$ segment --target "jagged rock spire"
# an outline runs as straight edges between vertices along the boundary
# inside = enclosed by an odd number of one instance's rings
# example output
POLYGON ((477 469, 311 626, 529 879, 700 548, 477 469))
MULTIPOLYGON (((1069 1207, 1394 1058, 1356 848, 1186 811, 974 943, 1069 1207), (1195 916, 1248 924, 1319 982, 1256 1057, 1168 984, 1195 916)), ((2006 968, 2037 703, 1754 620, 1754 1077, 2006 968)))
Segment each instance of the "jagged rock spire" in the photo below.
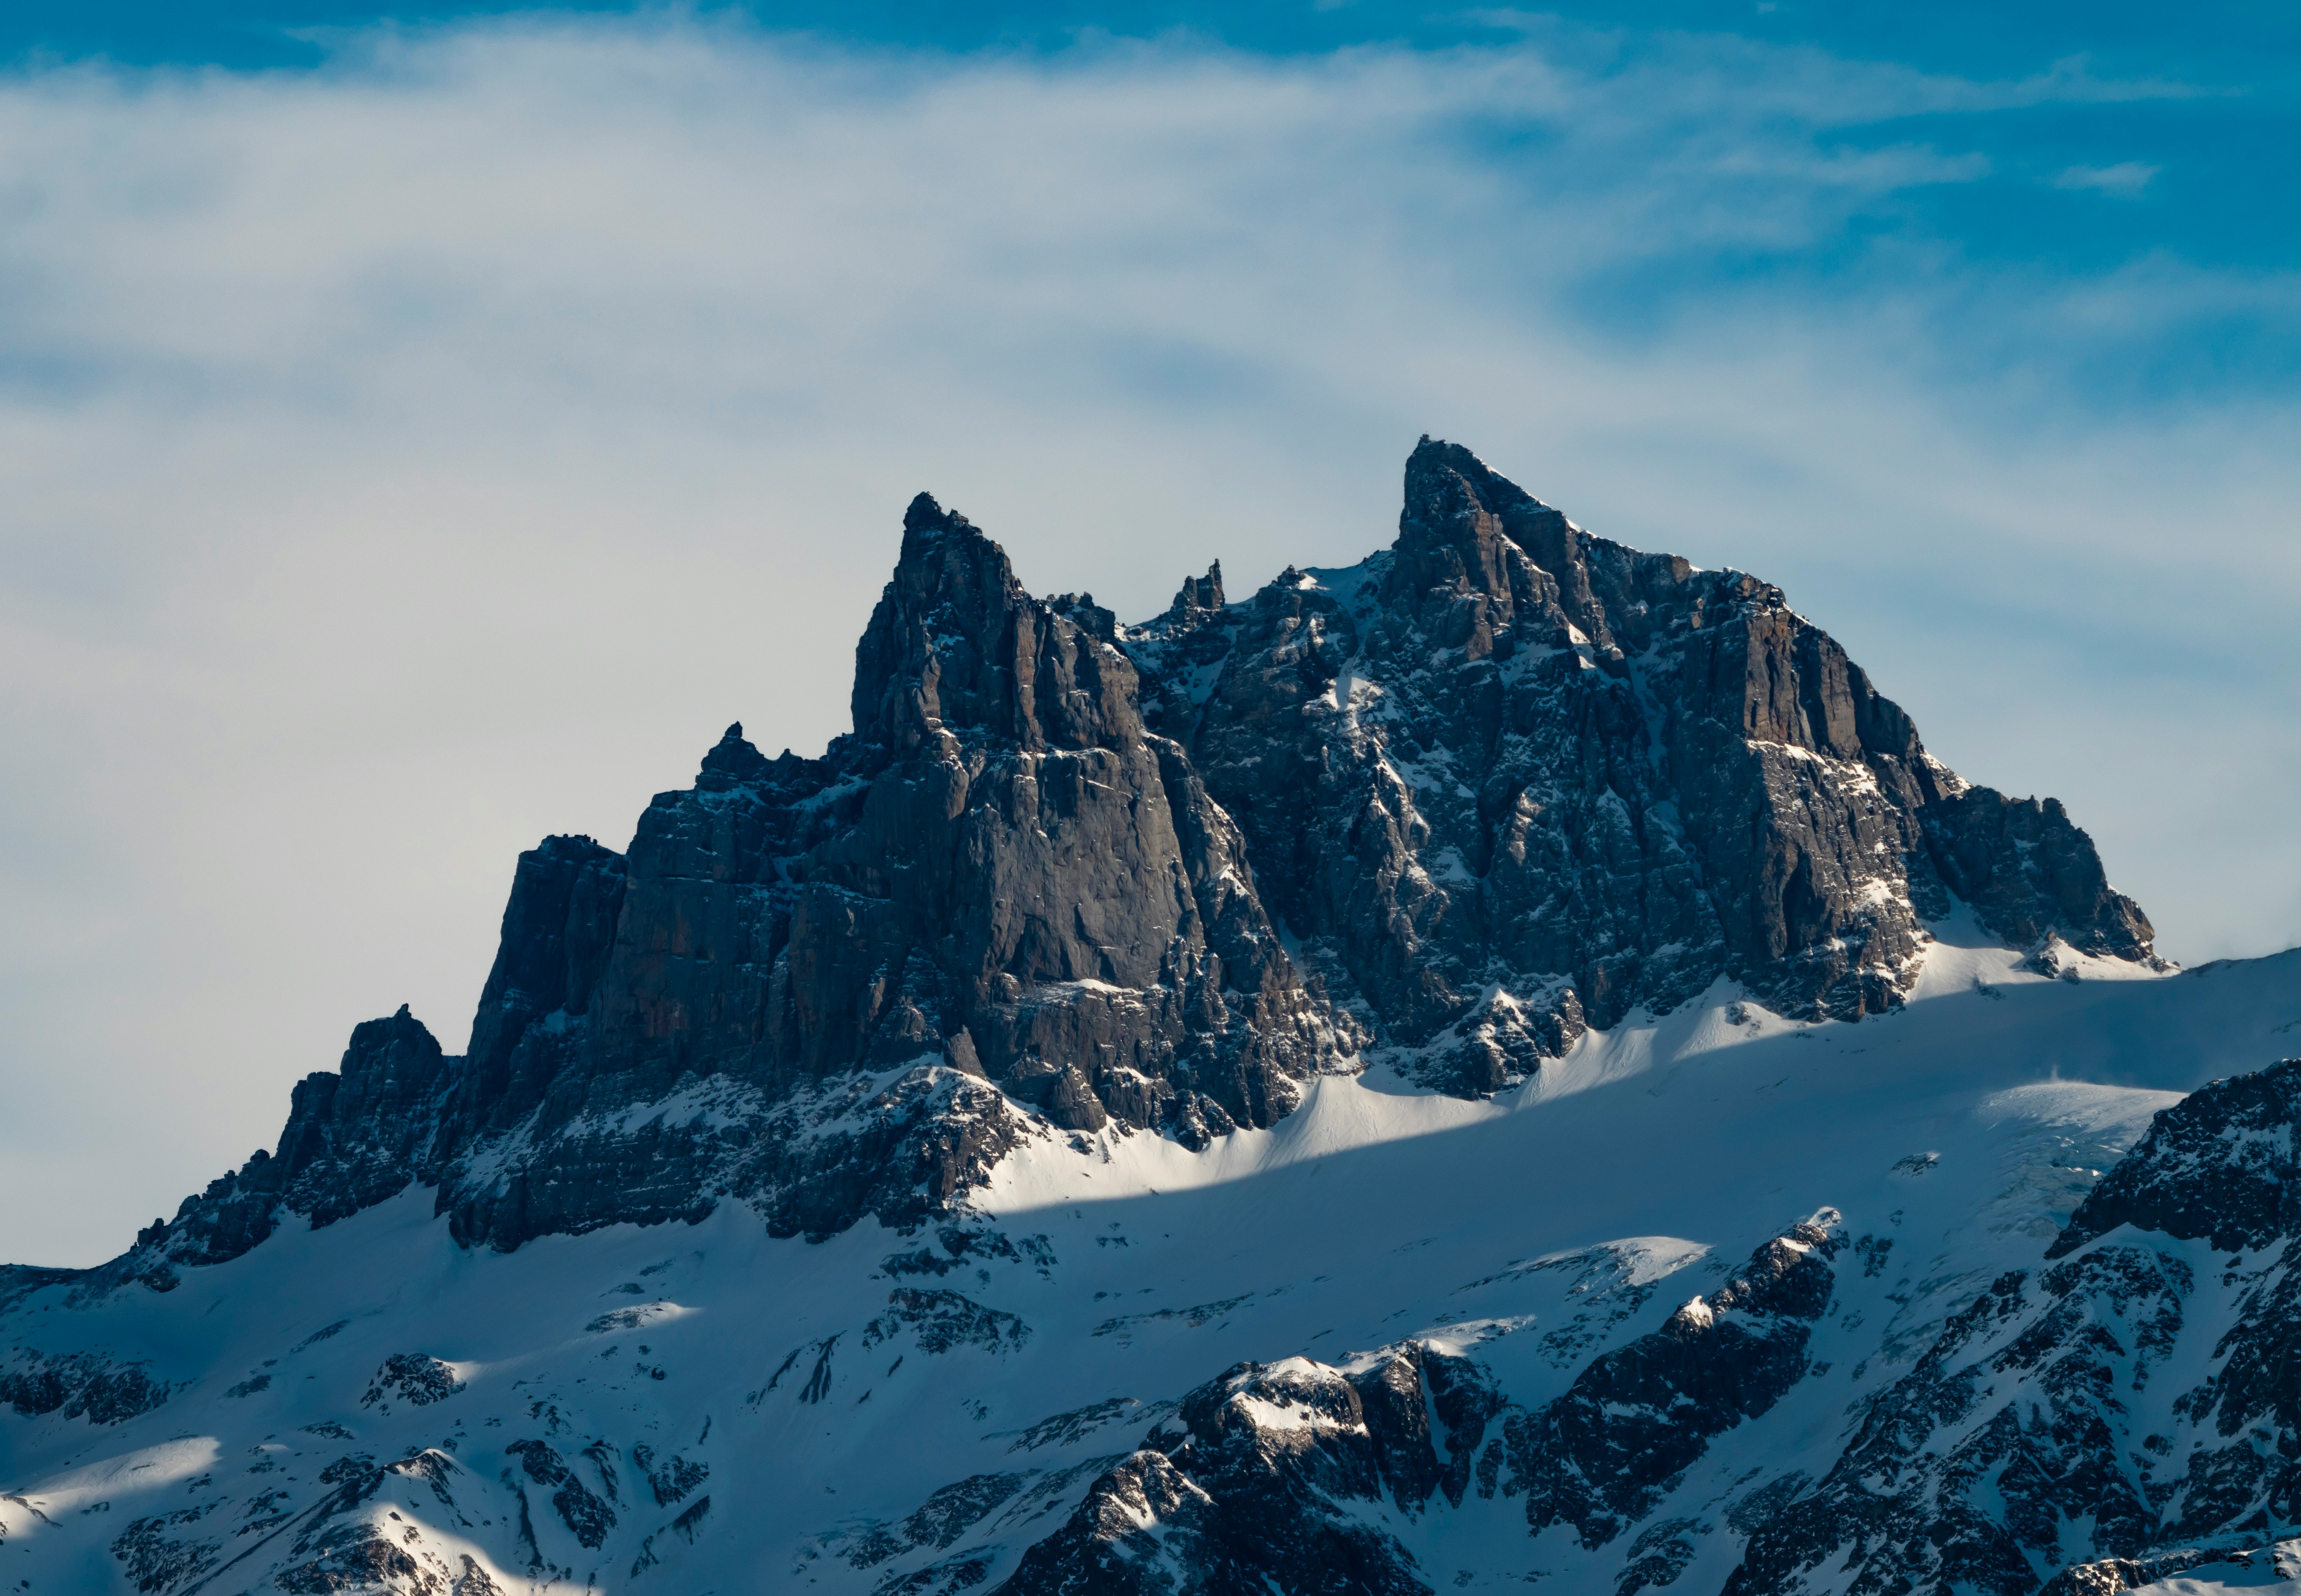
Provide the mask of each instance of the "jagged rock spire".
POLYGON ((1179 620, 1206 613, 1221 611, 1226 606, 1220 560, 1212 561, 1204 577, 1184 579, 1170 606, 1169 616, 1179 620))
POLYGON ((900 557, 858 648, 852 712, 858 740, 901 754, 933 744, 939 735, 976 732, 1030 748, 1114 746, 1142 734, 1132 671, 1122 655, 1083 641, 1080 630, 1022 589, 1003 550, 963 517, 921 493, 906 512, 900 557))

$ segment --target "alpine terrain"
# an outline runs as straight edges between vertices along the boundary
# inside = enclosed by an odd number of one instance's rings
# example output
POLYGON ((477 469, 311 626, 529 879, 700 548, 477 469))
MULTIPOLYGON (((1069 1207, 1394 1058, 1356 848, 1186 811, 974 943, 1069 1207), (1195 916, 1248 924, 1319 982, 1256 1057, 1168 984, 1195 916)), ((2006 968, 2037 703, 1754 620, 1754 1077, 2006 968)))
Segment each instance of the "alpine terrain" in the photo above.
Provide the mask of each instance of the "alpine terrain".
POLYGON ((1351 568, 1293 570, 1235 602, 1214 568, 1138 625, 1079 595, 1033 597, 986 534, 922 494, 855 656, 851 730, 817 756, 768 756, 731 726, 688 786, 657 796, 624 848, 556 835, 520 857, 466 1053, 453 1057, 408 1009, 356 1025, 338 1067, 297 1085, 281 1134, 96 1269, 0 1269, 0 1590, 21 1592, 287 1592, 1226 1596, 1521 1589, 1603 1596, 2033 1596, 2301 1585, 2301 953, 2177 972, 2063 806, 1970 783, 1929 754, 1910 718, 1771 585, 1593 537, 1454 446, 1425 439, 1408 462, 1396 542, 1351 568))

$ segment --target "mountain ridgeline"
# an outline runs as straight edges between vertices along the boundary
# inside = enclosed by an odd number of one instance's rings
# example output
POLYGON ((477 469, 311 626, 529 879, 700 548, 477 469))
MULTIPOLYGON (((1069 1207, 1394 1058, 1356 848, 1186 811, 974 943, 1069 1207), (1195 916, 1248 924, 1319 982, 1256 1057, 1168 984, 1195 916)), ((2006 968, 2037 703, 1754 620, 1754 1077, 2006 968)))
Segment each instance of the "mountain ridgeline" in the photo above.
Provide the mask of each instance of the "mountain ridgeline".
POLYGON ((322 1226, 422 1182, 461 1242, 509 1250, 539 1235, 701 1216, 726 1199, 754 1206, 774 1235, 831 1235, 869 1214, 897 1226, 941 1214, 1025 1139, 1121 1125, 1192 1147, 1287 1116, 1314 1076, 1385 1064, 1421 1084, 1470 1097, 1527 1081, 1592 1028, 1682 1005, 1724 979, 1786 1017, 1852 1019, 1896 1007, 1916 977, 1928 926, 1956 906, 2049 971, 2074 953, 2157 965, 2139 907, 2110 889, 2093 846, 2060 806, 1969 785, 1927 753, 1910 718, 1770 584, 1594 538, 1453 445, 1424 439, 1409 459, 1397 541, 1351 569, 1284 572, 1243 603, 1226 602, 1218 564, 1146 624, 1125 626, 1084 595, 1033 598, 990 537, 922 493, 905 513, 899 558, 857 648, 852 729, 817 758, 766 757, 732 726, 688 789, 657 795, 623 855, 581 837, 551 837, 521 857, 466 1056, 450 1057, 407 1010, 357 1026, 339 1070, 302 1082, 280 1141, 145 1232, 114 1268, 161 1284, 172 1266, 238 1257, 292 1214, 322 1226), (684 1092, 718 1107, 685 1124, 630 1111, 684 1092))

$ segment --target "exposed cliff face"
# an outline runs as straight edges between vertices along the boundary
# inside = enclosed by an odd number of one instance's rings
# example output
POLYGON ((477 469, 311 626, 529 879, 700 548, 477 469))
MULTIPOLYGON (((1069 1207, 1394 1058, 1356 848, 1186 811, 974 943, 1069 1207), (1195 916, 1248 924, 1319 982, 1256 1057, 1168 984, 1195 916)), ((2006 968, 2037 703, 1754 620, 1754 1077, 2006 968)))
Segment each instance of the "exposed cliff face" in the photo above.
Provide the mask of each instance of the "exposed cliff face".
POLYGON ((1785 1015, 1855 1017, 1897 1005, 1953 893, 2017 945, 2152 962, 2146 923, 2056 803, 2016 802, 1962 781, 1926 754, 1909 719, 1772 587, 1594 539, 1455 447, 1425 440, 1409 461, 1398 541, 1356 568, 1284 575, 1241 605, 1227 604, 1218 565, 1145 626, 1125 627, 1086 596, 1032 598, 992 539, 923 494, 906 512, 899 561, 857 649, 851 731, 817 758, 766 757, 732 726, 688 789, 657 795, 622 856, 584 838, 554 837, 521 857, 467 1056, 450 1058, 407 1013, 359 1027, 339 1072, 302 1082, 282 1141, 145 1235, 136 1273, 236 1257, 291 1212, 322 1225, 422 1182, 462 1241, 509 1249, 540 1234, 700 1216, 728 1198, 751 1204, 776 1233, 831 1234, 867 1214, 904 1224, 940 1213, 1025 1140, 1122 1126, 1192 1146, 1287 1115, 1312 1077, 1375 1058, 1454 1092, 1488 1093, 1539 1071, 1591 1026, 1671 1008, 1727 977, 1785 1015))
POLYGON ((172 1283, 164 1263, 210 1264, 235 1258, 270 1236, 285 1213, 308 1216, 313 1226, 323 1226, 397 1194, 426 1166, 443 1092, 453 1078, 451 1065, 431 1033, 402 1007, 395 1015, 357 1025, 337 1074, 315 1073, 297 1084, 277 1153, 257 1152, 242 1169, 213 1181, 203 1194, 186 1199, 173 1223, 158 1221, 138 1236, 138 1252, 127 1260, 158 1283, 172 1283))
POLYGON ((1757 578, 1627 549, 1584 532, 1458 447, 1425 439, 1409 462, 1399 539, 1391 549, 1350 570, 1285 573, 1243 606, 1220 607, 1218 571, 1125 642, 1145 667, 1148 718, 1185 744, 1216 798, 1240 820, 1266 897, 1307 944, 1311 964, 1427 1080, 1490 1090, 1558 1054, 1586 1024, 1611 1025, 1634 1007, 1665 1010, 1728 975, 1785 1015, 1853 1017, 1895 1006, 1913 978, 1926 918, 1946 911, 1948 886, 2003 935, 2029 945, 2056 934, 2083 951, 2149 960, 2151 929, 2135 905, 2108 890, 2090 843, 2054 804, 2017 803, 1964 783, 1927 755, 1910 720, 1823 634, 1757 578))
MULTIPOLYGON (((854 933, 830 929, 858 903, 872 905, 887 967, 906 971, 894 995, 908 1047, 949 1048, 1069 1129, 1095 1129, 1109 1116, 1145 1128, 1171 1124, 1192 1141, 1240 1124, 1266 1124, 1294 1105, 1300 1082, 1352 1041, 1304 991, 1258 898, 1234 827, 1208 797, 1179 750, 1145 731, 1133 664, 1107 640, 1025 594, 994 543, 923 496, 907 514, 903 557, 858 651, 855 766, 872 774, 858 824, 808 861, 793 923, 826 927, 816 968, 853 946, 854 933)), ((817 1049, 824 1068, 849 1063, 853 1046, 807 1023, 797 958, 787 1046, 817 1049)))
POLYGON ((1307 1078, 1356 1054, 1360 1030, 1305 989, 1259 899, 1241 836, 1177 746, 1144 728, 1134 668, 1091 601, 1032 599, 989 538, 922 495, 907 513, 899 562, 857 651, 853 731, 819 759, 766 758, 732 727, 689 790, 658 795, 623 856, 582 838, 551 838, 521 859, 467 1057, 451 1060, 407 1014, 360 1028, 339 1073, 304 1082, 280 1149, 219 1182, 145 1243, 180 1263, 216 1262, 263 1240, 281 1206, 324 1224, 420 1181, 434 1186, 460 1240, 508 1248, 541 1233, 699 1216, 729 1195, 753 1203, 777 1233, 831 1233, 868 1212, 897 1224, 938 1211, 1024 1136, 1125 1124, 1192 1144, 1288 1113, 1307 1078))
MULTIPOLYGON (((1442 1358, 1411 1344, 1350 1373, 1298 1357, 1268 1366, 1244 1363, 1185 1395, 1174 1419, 1154 1429, 1142 1448, 1093 1482, 1065 1525, 1026 1551, 1003 1592, 1100 1591, 1118 1593, 1213 1591, 1344 1591, 1376 1596, 1419 1596, 1429 1590, 1397 1539, 1366 1521, 1366 1509, 1393 1498, 1403 1505, 1427 1500, 1441 1474, 1431 1436, 1425 1364, 1442 1358)), ((1451 1390, 1442 1370, 1428 1391, 1451 1390)))

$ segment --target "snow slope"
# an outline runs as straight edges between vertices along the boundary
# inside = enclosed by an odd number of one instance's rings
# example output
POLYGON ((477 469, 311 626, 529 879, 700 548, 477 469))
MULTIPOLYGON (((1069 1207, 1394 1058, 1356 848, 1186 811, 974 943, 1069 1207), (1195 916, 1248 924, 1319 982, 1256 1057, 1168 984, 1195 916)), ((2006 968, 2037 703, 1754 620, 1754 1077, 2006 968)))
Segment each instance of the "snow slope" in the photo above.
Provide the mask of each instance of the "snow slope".
MULTIPOLYGON (((2151 979, 2043 978, 2004 950, 1944 928, 1905 1010, 1856 1024, 1788 1024, 1719 987, 1671 1015, 1591 1033, 1525 1086, 1482 1102, 1432 1094, 1381 1074, 1320 1078, 1293 1116, 1193 1152, 1143 1132, 1051 1134, 1010 1153, 962 1223, 902 1235, 870 1221, 821 1243, 769 1239, 753 1212, 725 1201, 707 1220, 540 1238, 508 1254, 459 1249, 420 1189, 315 1233, 293 1225, 231 1263, 185 1270, 176 1290, 16 1282, 0 1319, 17 1377, 77 1354, 164 1385, 165 1401, 123 1421, 0 1412, 0 1588, 42 1592, 352 1589, 917 1592, 994 1587, 1184 1395, 1240 1362, 1308 1358, 1346 1372, 1407 1340, 1475 1360, 1522 1409, 1554 1398, 1597 1353, 1651 1332, 1794 1223, 1835 1208, 1845 1241, 1829 1313, 1812 1327, 1810 1376, 1689 1467, 1658 1519, 1683 1554, 1646 1533, 1587 1549, 1562 1525, 1530 1536, 1524 1504, 1505 1492, 1359 1508, 1433 1587, 1614 1590, 1642 1555, 1687 1591, 1718 1590, 1736 1565, 1752 1480, 1827 1472, 1861 1411, 2002 1271, 2034 1267, 2078 1202, 2161 1108, 2205 1082, 2301 1050, 2301 952, 2151 979)), ((2196 1567, 2151 1591, 2256 1588, 2284 1567, 2196 1567)), ((1260 1423, 1309 1422, 1282 1404, 1260 1423)))

